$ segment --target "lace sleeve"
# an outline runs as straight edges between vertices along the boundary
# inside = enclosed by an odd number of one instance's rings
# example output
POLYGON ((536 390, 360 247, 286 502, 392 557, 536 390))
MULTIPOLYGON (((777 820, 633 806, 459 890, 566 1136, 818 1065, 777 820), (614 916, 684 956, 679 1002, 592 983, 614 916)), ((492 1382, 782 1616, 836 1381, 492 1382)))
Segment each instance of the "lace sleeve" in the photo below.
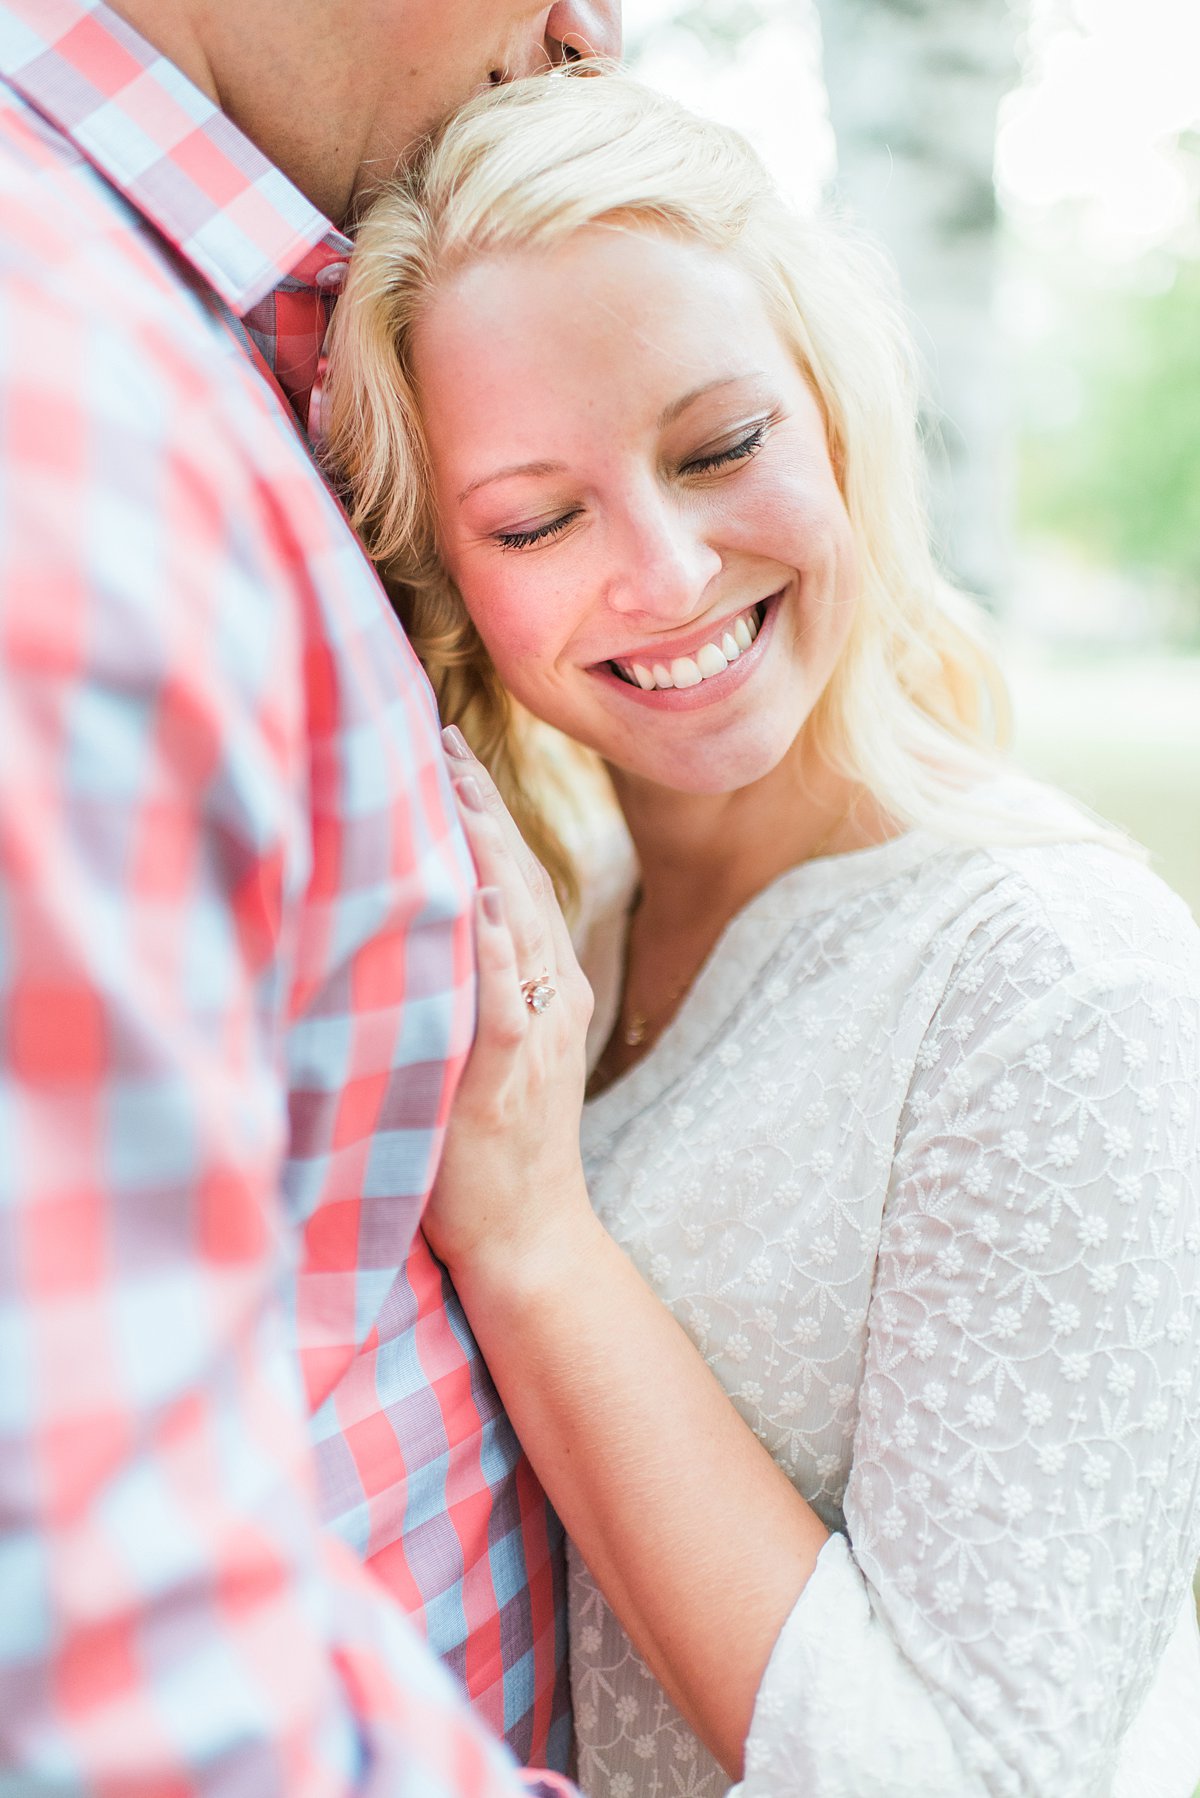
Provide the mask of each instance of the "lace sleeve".
POLYGON ((1197 1000, 1194 978, 1133 961, 1080 972, 1033 927, 964 954, 923 1045, 901 1125, 879 1255, 845 1513, 849 1543, 834 1537, 780 1637, 758 1699, 742 1798, 1009 1795, 1073 1798, 1108 1790, 1117 1753, 1186 1601, 1195 1560, 1200 1444, 1196 1366, 1200 1233, 1197 1000))

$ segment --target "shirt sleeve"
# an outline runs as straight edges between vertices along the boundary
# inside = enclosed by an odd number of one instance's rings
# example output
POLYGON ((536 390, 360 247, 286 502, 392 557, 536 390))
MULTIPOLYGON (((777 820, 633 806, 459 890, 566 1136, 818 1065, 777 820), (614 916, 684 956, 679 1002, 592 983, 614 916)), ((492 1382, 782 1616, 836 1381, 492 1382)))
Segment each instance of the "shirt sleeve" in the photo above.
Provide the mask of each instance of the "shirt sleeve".
POLYGON ((123 325, 120 293, 83 308, 68 281, 40 277, 64 261, 64 244, 0 195, 0 1484, 0 1790, 27 1798, 67 1792, 113 1798, 375 1794, 388 1798, 513 1798, 525 1788, 509 1755, 472 1719, 451 1680, 350 1552, 321 1531, 286 1289, 298 1252, 279 1190, 289 1125, 283 1041, 298 900, 313 874, 300 609, 277 550, 277 522, 219 431, 170 309, 123 325))
POLYGON ((1033 925, 968 948, 923 1045, 901 1127, 874 1287, 843 1536, 831 1538, 778 1641, 757 1700, 740 1798, 875 1798, 1079 1798, 1109 1789, 1123 1738, 1186 1611, 1198 1552, 1196 1355, 1200 1237, 1196 978, 1136 959, 1080 971, 1033 925))

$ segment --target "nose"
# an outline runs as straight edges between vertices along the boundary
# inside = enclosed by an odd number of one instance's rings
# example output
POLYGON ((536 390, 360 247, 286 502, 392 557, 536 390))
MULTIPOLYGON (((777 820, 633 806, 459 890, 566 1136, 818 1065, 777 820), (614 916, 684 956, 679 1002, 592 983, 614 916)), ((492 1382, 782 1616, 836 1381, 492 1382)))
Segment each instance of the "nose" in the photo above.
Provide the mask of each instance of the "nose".
POLYGON ((618 614, 641 617, 664 628, 676 626, 703 612, 708 587, 723 565, 720 556, 688 518, 663 498, 649 504, 626 520, 618 567, 609 578, 607 600, 611 609, 618 614))
POLYGON ((558 0, 550 9, 546 29, 547 50, 554 65, 582 57, 619 57, 622 45, 620 0, 558 0))

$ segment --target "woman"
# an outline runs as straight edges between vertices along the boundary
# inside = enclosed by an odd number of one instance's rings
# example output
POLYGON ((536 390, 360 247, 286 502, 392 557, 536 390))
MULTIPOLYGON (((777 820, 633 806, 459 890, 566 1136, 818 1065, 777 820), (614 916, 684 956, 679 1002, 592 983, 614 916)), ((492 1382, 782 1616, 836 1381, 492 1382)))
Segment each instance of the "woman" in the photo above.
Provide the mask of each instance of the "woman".
POLYGON ((582 881, 596 1048, 579 1152, 589 995, 552 895, 456 729, 450 757, 479 874, 480 1023, 427 1228, 455 1281, 512 1418, 572 1537, 572 1662, 581 1785, 595 1798, 717 1793, 739 1778, 746 1795, 1189 1794, 1197 1775, 1200 1666, 1188 1585, 1197 1552, 1198 946, 1189 915, 1112 835, 1009 771, 991 745, 1001 690, 966 606, 934 577, 922 525, 912 390, 900 331, 872 258, 831 228, 787 216, 740 139, 608 76, 506 90, 467 109, 366 222, 335 328, 329 387, 331 448, 369 545, 404 585, 406 614, 449 723, 463 731, 563 890, 572 869, 540 801, 552 768, 527 713, 595 753, 609 770, 637 858, 623 894, 582 881))

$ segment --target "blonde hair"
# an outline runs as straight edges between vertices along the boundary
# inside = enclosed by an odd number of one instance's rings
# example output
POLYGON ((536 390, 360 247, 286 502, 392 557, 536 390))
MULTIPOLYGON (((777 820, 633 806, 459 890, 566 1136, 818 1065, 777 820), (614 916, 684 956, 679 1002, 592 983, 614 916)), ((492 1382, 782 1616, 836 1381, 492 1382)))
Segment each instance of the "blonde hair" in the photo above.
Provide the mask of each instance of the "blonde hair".
MULTIPOLYGON (((413 328, 441 286, 468 262, 491 253, 550 248, 588 226, 658 231, 736 259, 752 280, 819 402, 858 553, 862 591, 848 642, 805 730, 825 763, 865 787, 893 820, 969 841, 1000 835, 1024 841, 1047 833, 1026 819, 983 810, 971 791, 994 777, 1009 717, 1005 689, 975 606, 939 577, 930 549, 917 425, 919 380, 890 272, 878 251, 833 219, 802 219, 784 206, 745 139, 614 72, 522 81, 486 94, 454 117, 411 170, 384 191, 361 226, 347 286, 335 313, 325 414, 329 457, 344 486, 353 521, 393 584, 399 608, 434 687, 445 723, 456 723, 493 774, 520 826, 563 892, 574 888, 570 859, 552 823, 545 785, 556 764, 503 687, 440 559, 426 451, 411 364, 413 328)), ((1105 834, 1080 815, 1075 835, 1105 834)))

